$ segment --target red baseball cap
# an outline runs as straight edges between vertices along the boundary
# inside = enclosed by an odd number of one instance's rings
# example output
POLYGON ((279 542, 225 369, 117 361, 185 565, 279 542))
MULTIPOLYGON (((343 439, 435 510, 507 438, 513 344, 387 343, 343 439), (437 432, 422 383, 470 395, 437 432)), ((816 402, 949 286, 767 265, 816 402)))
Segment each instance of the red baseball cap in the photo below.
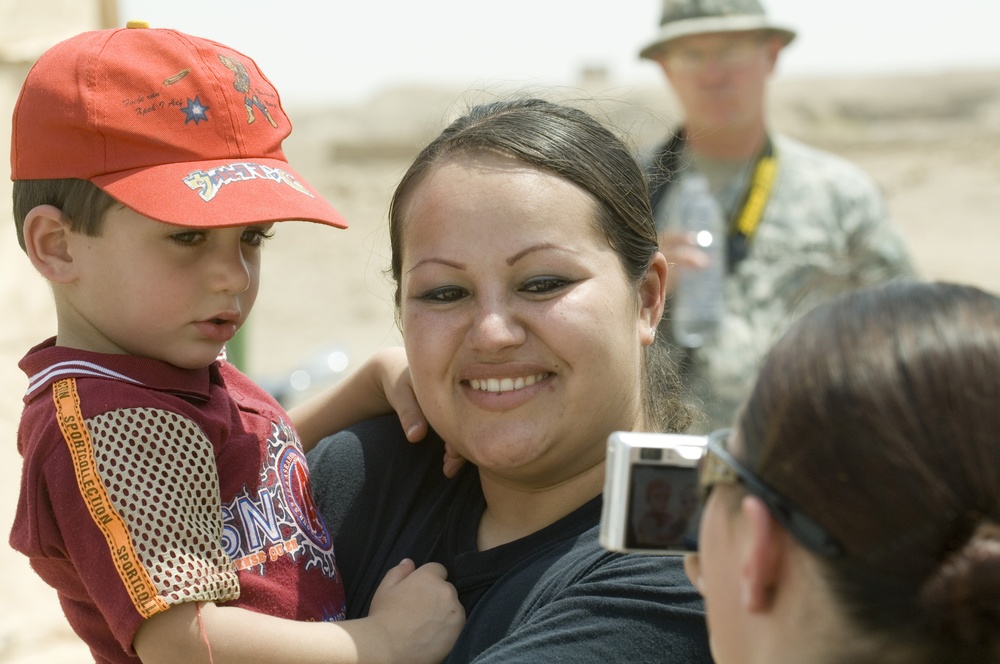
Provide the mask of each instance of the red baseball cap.
POLYGON ((289 166, 280 145, 292 127, 281 106, 278 93, 251 58, 216 42, 167 29, 150 29, 145 22, 131 21, 127 28, 86 32, 55 45, 40 57, 28 74, 14 110, 11 158, 12 180, 84 178, 136 212, 159 221, 190 227, 219 227, 288 220, 305 220, 346 228, 345 219, 289 166))

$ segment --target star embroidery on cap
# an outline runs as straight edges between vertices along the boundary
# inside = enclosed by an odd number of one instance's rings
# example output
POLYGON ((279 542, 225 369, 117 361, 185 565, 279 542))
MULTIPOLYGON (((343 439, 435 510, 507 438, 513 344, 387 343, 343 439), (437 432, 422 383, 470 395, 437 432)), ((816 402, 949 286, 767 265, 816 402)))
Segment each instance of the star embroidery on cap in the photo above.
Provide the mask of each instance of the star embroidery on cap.
POLYGON ((197 126, 201 120, 207 120, 207 111, 210 107, 204 106, 197 95, 193 100, 188 97, 186 106, 179 108, 186 115, 185 124, 193 120, 197 126))

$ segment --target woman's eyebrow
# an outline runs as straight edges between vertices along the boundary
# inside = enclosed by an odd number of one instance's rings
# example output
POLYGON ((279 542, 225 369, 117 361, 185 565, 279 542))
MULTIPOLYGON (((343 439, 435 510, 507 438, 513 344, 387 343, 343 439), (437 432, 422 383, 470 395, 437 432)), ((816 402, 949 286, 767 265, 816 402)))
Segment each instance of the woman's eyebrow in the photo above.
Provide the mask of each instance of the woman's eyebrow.
POLYGON ((506 263, 511 266, 526 255, 537 251, 552 250, 561 251, 571 253, 576 253, 574 249, 560 244, 550 242, 547 242, 527 247, 516 253, 507 259, 506 263))
POLYGON ((467 269, 467 264, 438 257, 429 257, 419 261, 410 268, 407 272, 408 275, 420 267, 421 267, 427 264, 438 264, 461 270, 467 269))

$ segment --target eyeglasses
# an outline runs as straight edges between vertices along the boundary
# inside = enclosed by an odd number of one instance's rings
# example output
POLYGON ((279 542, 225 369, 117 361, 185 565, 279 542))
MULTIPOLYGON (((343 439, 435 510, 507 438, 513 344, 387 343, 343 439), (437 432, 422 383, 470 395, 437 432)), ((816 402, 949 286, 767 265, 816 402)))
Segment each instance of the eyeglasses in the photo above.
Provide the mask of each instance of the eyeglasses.
POLYGON ((749 493, 763 500, 777 521, 805 547, 818 554, 828 557, 838 557, 844 555, 845 551, 838 541, 823 527, 766 484, 755 474, 734 458, 725 447, 732 430, 724 429, 709 434, 705 452, 699 465, 699 498, 704 506, 713 486, 723 484, 743 484, 749 493))
POLYGON ((720 48, 711 51, 684 46, 676 46, 672 48, 668 48, 662 57, 662 62, 673 71, 683 74, 697 73, 703 71, 710 62, 716 62, 718 66, 724 69, 735 69, 747 65, 761 50, 762 42, 758 39, 744 39, 729 42, 720 48))

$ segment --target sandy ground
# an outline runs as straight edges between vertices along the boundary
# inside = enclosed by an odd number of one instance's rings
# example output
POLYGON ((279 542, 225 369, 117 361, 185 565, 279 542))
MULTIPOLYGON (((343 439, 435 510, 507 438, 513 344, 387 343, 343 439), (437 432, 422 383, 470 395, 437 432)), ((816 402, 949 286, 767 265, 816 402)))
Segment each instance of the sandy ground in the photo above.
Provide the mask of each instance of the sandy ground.
MULTIPOLYGON (((266 248, 263 285, 247 334, 249 372, 266 383, 279 384, 288 373, 335 349, 346 353, 353 367, 378 347, 399 342, 392 315, 391 288, 383 272, 389 262, 385 215, 390 192, 416 148, 433 135, 452 110, 456 91, 393 90, 362 108, 290 109, 297 128, 286 147, 291 162, 333 200, 353 225, 345 232, 309 224, 285 224, 266 248)), ((793 135, 853 159, 869 171, 884 188, 894 216, 902 228, 923 277, 973 283, 1000 293, 1000 94, 1000 71, 893 79, 778 81, 773 97, 775 124, 793 135)), ((0 532, 6 541, 18 494, 20 462, 14 436, 26 381, 15 364, 31 345, 54 333, 54 319, 46 286, 34 273, 9 230, 0 235, 0 511, 0 532)), ((0 664, 72 664, 90 661, 87 651, 67 627, 53 592, 33 575, 24 559, 4 545, 0 547, 0 664)), ((639 146, 654 139, 675 114, 673 103, 661 90, 615 90, 592 80, 589 88, 574 91, 574 95, 597 93, 611 100, 600 106, 611 122, 630 133, 639 146)))

